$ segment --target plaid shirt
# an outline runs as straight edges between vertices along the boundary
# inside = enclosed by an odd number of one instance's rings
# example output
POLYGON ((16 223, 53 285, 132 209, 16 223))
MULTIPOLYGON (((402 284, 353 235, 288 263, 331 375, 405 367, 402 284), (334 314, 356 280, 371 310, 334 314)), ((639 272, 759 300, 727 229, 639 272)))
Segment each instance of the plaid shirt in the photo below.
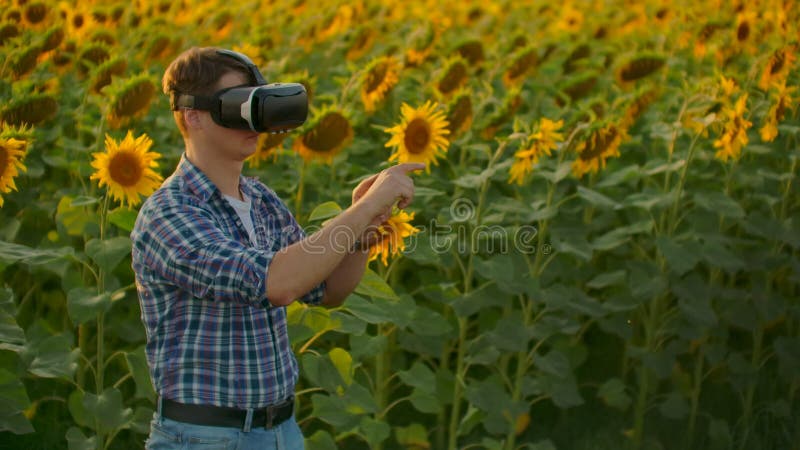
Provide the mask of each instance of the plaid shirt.
MULTIPOLYGON (((252 216, 258 242, 252 243, 239 217, 210 179, 184 156, 173 175, 143 204, 131 235, 133 242, 132 261, 147 339, 146 353, 155 390, 163 397, 184 403, 247 408, 258 408, 278 403, 292 395, 298 375, 298 366, 287 335, 286 308, 271 306, 265 295, 269 264, 274 254, 282 248, 303 238, 305 234, 285 205, 273 191, 257 180, 240 177, 240 189, 252 202, 252 216)), ((321 303, 325 286, 324 281, 299 300, 313 304, 321 303)))

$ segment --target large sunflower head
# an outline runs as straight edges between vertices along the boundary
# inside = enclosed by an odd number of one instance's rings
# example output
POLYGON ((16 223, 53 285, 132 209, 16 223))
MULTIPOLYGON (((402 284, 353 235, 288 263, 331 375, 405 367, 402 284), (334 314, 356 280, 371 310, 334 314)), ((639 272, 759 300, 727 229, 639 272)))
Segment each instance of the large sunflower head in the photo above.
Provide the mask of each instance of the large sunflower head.
POLYGON ((589 172, 595 173, 605 167, 607 159, 612 156, 619 156, 619 147, 625 134, 625 130, 620 129, 616 124, 609 124, 592 132, 586 140, 578 145, 576 149, 578 156, 572 165, 573 173, 579 178, 589 172))
POLYGON ((485 54, 483 45, 481 41, 477 39, 471 39, 462 43, 456 47, 456 52, 467 61, 472 68, 478 68, 485 58, 485 54))
POLYGON ((463 86, 467 81, 468 77, 468 73, 466 61, 460 56, 456 56, 447 61, 441 74, 435 84, 436 88, 442 95, 447 96, 453 93, 463 86))
POLYGON ((516 182, 518 185, 522 185, 527 174, 531 172, 542 156, 550 156, 552 151, 556 149, 559 143, 563 142, 564 138, 563 134, 559 130, 563 127, 564 121, 562 120, 554 121, 547 118, 543 118, 534 125, 534 130, 527 138, 521 150, 514 153, 514 161, 510 170, 509 184, 516 182))
POLYGON ((401 163, 410 162, 426 163, 426 171, 430 172, 430 163, 437 164, 437 158, 444 155, 449 145, 447 137, 449 133, 448 124, 443 111, 437 111, 434 103, 428 101, 419 108, 414 108, 404 103, 401 108, 402 118, 400 124, 386 130, 392 136, 385 146, 395 148, 389 160, 401 163))
POLYGON ((353 140, 353 128, 345 112, 337 108, 329 107, 318 112, 305 128, 305 132, 294 140, 293 147, 305 161, 318 160, 330 163, 339 152, 353 140))
POLYGON ((379 227, 378 232, 381 234, 382 240, 370 248, 369 259, 371 262, 379 257, 384 265, 388 265, 388 257, 402 253, 405 249, 405 243, 404 238, 417 234, 420 230, 409 223, 414 219, 414 213, 407 213, 401 210, 396 210, 390 218, 383 224, 379 227))
POLYGON ((115 200, 133 207, 141 202, 141 196, 149 196, 159 187, 164 178, 153 169, 158 167, 156 159, 160 158, 160 154, 149 151, 153 141, 145 134, 134 139, 133 132, 129 130, 126 136, 122 141, 116 141, 110 136, 106 134, 105 151, 93 153, 93 159, 91 166, 97 170, 91 175, 90 179, 97 180, 100 187, 107 186, 110 194, 115 200))
POLYGON ((127 67, 127 62, 125 58, 121 57, 114 58, 104 62, 93 71, 90 87, 91 92, 98 93, 106 86, 110 85, 114 76, 118 77, 123 75, 127 67))
POLYGON ((447 128, 449 132, 449 137, 452 141, 456 136, 465 132, 471 127, 473 119, 473 106, 470 93, 467 91, 462 91, 454 95, 448 106, 448 112, 446 117, 448 124, 447 128))
POLYGON ((537 66, 538 60, 537 52, 535 46, 528 46, 519 50, 512 56, 512 60, 510 64, 503 73, 503 81, 507 86, 517 85, 524 81, 526 75, 537 66))
POLYGON ((777 84, 786 79, 797 58, 795 53, 797 50, 797 45, 787 45, 785 47, 775 50, 768 59, 762 71, 758 87, 763 90, 768 90, 771 85, 777 84))
POLYGON ((112 128, 118 128, 134 118, 144 115, 147 111, 156 91, 156 87, 148 74, 144 73, 125 80, 115 81, 104 90, 110 97, 109 109, 107 117, 109 124, 112 128))
MULTIPOLYGON (((19 128, 10 127, 4 124, 0 133, 0 193, 8 193, 12 190, 17 190, 14 179, 18 176, 19 172, 27 170, 23 163, 30 138, 30 134, 25 127, 19 128)), ((0 195, 0 208, 5 203, 2 195, 0 195)))
POLYGON ((625 87, 636 81, 646 77, 654 73, 666 64, 666 59, 663 55, 652 53, 645 53, 636 56, 626 61, 617 68, 616 77, 619 85, 625 87))
POLYGON ((383 56, 372 61, 365 69, 361 84, 361 98, 366 111, 371 112, 375 110, 377 104, 384 99, 390 90, 398 83, 401 64, 394 58, 390 56, 383 56))
POLYGON ((0 120, 9 124, 18 126, 24 124, 35 125, 53 118, 57 114, 58 108, 58 103, 55 97, 49 93, 36 93, 12 99, 7 105, 0 110, 0 120))

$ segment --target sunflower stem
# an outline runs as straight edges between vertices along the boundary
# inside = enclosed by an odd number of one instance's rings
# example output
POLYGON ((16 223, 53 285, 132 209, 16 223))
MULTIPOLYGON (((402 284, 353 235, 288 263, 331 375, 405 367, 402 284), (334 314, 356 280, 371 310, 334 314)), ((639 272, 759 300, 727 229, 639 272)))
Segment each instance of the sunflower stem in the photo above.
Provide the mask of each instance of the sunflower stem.
POLYGON ((305 178, 306 166, 307 162, 303 159, 300 167, 298 185, 297 191, 295 197, 295 201, 294 214, 297 221, 300 222, 302 200, 303 200, 305 178))

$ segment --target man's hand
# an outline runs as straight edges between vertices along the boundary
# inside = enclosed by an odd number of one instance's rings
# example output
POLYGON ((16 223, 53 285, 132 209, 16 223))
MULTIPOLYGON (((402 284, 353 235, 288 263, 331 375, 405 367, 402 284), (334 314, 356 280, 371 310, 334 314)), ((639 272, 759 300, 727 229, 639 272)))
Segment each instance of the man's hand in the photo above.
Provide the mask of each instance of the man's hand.
POLYGON ((414 193, 414 184, 408 173, 413 171, 425 169, 425 165, 421 163, 403 163, 388 168, 364 180, 354 189, 352 197, 354 204, 360 200, 368 201, 373 208, 376 216, 390 211, 396 202, 399 209, 404 209, 412 202, 414 193))
POLYGON ((388 197, 392 202, 376 215, 359 239, 362 250, 382 241, 383 236, 377 229, 391 217, 393 205, 399 198, 398 207, 402 209, 409 205, 413 199, 414 187, 413 182, 408 175, 411 171, 424 169, 426 165, 419 163, 406 163, 390 167, 361 181, 352 192, 352 204, 357 203, 369 193, 379 201, 385 202, 388 197), (395 196, 387 197, 393 189, 397 192, 395 196))

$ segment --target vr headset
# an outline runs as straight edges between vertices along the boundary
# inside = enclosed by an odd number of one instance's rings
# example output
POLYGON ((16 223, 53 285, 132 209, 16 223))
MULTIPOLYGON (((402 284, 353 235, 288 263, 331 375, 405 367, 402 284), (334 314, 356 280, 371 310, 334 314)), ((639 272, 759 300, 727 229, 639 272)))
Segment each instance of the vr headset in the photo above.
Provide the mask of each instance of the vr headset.
POLYGON ((249 129, 256 132, 283 133, 298 127, 305 122, 308 112, 308 102, 307 93, 303 85, 298 83, 274 83, 268 84, 256 66, 246 55, 234 51, 219 49, 217 54, 233 58, 245 65, 256 82, 256 86, 236 86, 220 90, 211 96, 199 96, 174 92, 171 98, 171 109, 175 111, 183 107, 208 111, 215 123, 223 127, 237 129, 249 129))

